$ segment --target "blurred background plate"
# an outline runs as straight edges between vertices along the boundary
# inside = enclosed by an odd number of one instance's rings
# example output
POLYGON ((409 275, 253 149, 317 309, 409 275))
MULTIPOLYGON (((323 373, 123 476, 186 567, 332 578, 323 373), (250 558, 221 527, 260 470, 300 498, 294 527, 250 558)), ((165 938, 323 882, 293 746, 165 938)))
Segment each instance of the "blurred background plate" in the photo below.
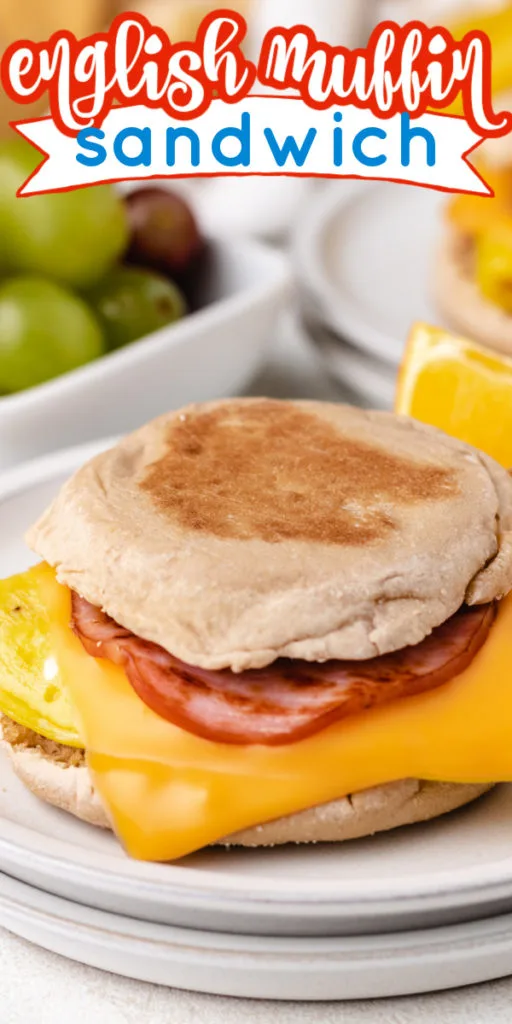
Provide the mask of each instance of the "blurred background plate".
POLYGON ((396 387, 396 367, 379 359, 374 358, 352 344, 341 339, 339 335, 327 328, 320 322, 305 318, 301 324, 303 332, 316 351, 333 380, 339 383, 347 392, 347 396, 341 396, 352 403, 370 408, 392 409, 396 387))
POLYGON ((383 182, 344 181, 330 185, 311 201, 307 214, 295 233, 293 251, 299 286, 299 298, 304 326, 329 371, 342 385, 355 388, 364 403, 386 407, 392 403, 395 377, 411 325, 416 319, 443 325, 432 300, 430 291, 431 267, 441 226, 442 211, 447 196, 430 190, 383 182))

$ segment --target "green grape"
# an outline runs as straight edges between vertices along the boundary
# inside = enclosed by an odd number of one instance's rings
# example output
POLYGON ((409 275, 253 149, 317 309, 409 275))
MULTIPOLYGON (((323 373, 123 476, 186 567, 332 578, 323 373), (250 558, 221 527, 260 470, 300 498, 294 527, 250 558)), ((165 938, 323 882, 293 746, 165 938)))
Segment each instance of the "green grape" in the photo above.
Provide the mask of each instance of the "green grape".
POLYGON ((129 343, 181 318, 186 312, 186 303, 179 289, 170 281, 156 272, 136 267, 122 266, 113 269, 93 290, 88 293, 87 297, 103 327, 109 348, 114 349, 129 343))
POLYGON ((102 331, 95 317, 83 300, 56 283, 38 277, 24 276, 9 279, 0 284, 0 392, 13 392, 39 384, 91 361, 105 352, 105 346, 102 331))
POLYGON ((40 273, 74 287, 86 287, 100 279, 120 257, 128 244, 128 219, 124 203, 111 186, 97 186, 66 192, 25 197, 16 197, 16 192, 40 161, 42 155, 22 139, 14 138, 0 145, 0 269, 12 273, 40 273))

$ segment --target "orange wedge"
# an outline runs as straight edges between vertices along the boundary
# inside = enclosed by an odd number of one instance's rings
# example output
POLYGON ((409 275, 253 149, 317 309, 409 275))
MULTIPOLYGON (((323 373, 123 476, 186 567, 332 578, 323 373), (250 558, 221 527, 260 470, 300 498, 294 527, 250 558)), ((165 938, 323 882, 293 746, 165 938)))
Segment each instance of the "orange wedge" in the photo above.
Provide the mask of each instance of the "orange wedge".
POLYGON ((512 359, 498 354, 469 340, 451 334, 446 330, 419 323, 412 328, 399 374, 395 408, 396 412, 409 415, 423 422, 437 426, 449 434, 469 443, 490 455, 507 468, 512 467, 512 359))

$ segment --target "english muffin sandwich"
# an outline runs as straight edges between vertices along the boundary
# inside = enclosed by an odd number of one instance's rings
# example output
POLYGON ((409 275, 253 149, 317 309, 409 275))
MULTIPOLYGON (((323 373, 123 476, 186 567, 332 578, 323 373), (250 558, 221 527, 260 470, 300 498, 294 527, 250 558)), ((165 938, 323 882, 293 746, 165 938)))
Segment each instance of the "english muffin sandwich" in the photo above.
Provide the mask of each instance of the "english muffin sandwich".
MULTIPOLYGON (((494 192, 494 197, 459 195, 451 199, 447 206, 442 236, 435 256, 434 275, 435 298, 440 312, 450 326, 459 332, 501 352, 512 356, 512 136, 487 141, 482 149, 479 167, 480 172, 494 192)), ((501 106, 511 109, 512 95, 501 106)))
POLYGON ((192 406, 159 418, 90 461, 71 478, 27 536, 42 563, 0 584, 0 699, 3 739, 17 774, 37 796, 93 824, 114 829, 131 855, 150 860, 171 860, 215 842, 251 845, 348 839, 438 816, 476 798, 497 781, 512 779, 512 597, 504 597, 512 587, 512 478, 488 457, 430 427, 390 414, 321 403, 239 399, 192 406))

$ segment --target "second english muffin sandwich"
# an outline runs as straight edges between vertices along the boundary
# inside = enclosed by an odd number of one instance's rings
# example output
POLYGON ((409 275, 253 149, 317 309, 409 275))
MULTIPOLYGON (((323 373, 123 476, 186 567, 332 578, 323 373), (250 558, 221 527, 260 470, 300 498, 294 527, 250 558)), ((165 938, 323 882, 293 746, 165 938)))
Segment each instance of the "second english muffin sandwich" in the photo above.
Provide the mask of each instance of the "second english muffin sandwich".
MULTIPOLYGON (((442 234, 435 255, 433 270, 435 299, 439 310, 451 327, 460 333, 502 353, 512 356, 512 136, 487 141, 483 147, 478 170, 494 192, 494 197, 459 195, 451 199, 446 207, 442 234)), ((510 108, 512 100, 510 95, 504 105, 510 108)))

